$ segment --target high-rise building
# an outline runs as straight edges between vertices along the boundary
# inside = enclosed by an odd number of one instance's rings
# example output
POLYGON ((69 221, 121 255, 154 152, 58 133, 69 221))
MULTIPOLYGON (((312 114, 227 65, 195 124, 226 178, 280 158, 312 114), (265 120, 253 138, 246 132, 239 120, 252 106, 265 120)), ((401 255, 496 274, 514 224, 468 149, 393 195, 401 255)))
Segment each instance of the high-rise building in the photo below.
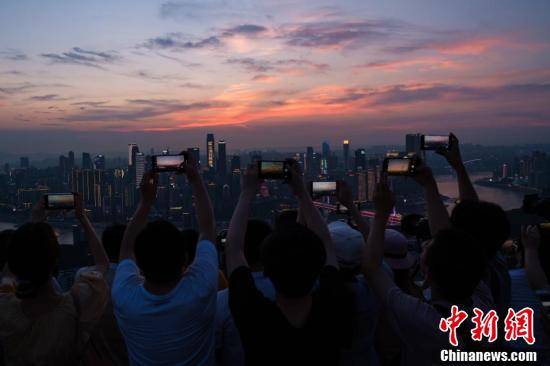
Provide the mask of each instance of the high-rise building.
POLYGON ((69 171, 75 168, 75 155, 73 151, 69 151, 68 154, 68 169, 69 171))
POLYGON ((138 152, 135 156, 135 180, 136 186, 139 186, 141 182, 143 176, 145 172, 145 162, 146 164, 145 155, 142 153, 138 152))
POLYGON ((130 143, 129 145, 128 143, 128 165, 129 167, 134 165, 135 161, 135 157, 136 155, 139 151, 138 145, 134 143, 130 143))
POLYGON ((363 202, 367 200, 367 172, 365 171, 358 171, 357 173, 356 171, 357 183, 357 200, 361 202, 363 202))
POLYGON ((23 169, 28 169, 30 167, 29 158, 27 157, 21 157, 20 160, 20 167, 23 169))
POLYGON ((345 139, 347 140, 343 140, 343 148, 344 170, 347 171, 350 169, 349 160, 349 154, 350 144, 349 140, 345 139))
POLYGON ((377 180, 377 171, 374 169, 368 169, 367 174, 367 200, 369 201, 373 201, 374 199, 374 194, 376 186, 377 180))
POLYGON ((218 174, 222 177, 226 175, 227 171, 227 163, 226 146, 226 142, 223 140, 219 140, 218 143, 218 155, 217 166, 218 174))
POLYGON ((215 167, 215 143, 214 136, 212 133, 208 133, 207 136, 206 142, 207 152, 207 168, 212 169, 215 167))
POLYGON ((193 156, 193 157, 197 164, 200 169, 200 151, 199 147, 191 147, 193 148, 188 148, 187 151, 189 155, 193 156))
POLYGON ((61 176, 63 180, 68 171, 68 159, 64 155, 60 155, 59 160, 59 170, 60 176, 61 176))
POLYGON ((94 168, 97 170, 105 170, 106 168, 106 160, 104 155, 98 154, 100 155, 96 155, 93 162, 94 164, 94 168))
POLYGON ((313 175, 313 160, 314 152, 313 147, 309 146, 306 148, 305 163, 305 170, 306 174, 310 176, 313 175))
POLYGON ((367 166, 366 165, 366 153, 365 149, 360 148, 362 149, 359 149, 355 150, 355 171, 366 170, 367 166))
POLYGON ((232 173, 236 173, 241 171, 241 160, 240 156, 236 155, 233 155, 231 158, 231 164, 230 168, 232 173))
POLYGON ((91 156, 89 153, 83 152, 82 155, 82 169, 86 169, 90 170, 93 169, 93 165, 92 161, 91 156))
POLYGON ((421 134, 407 134, 406 137, 406 152, 409 153, 415 153, 420 154, 421 150, 421 134))

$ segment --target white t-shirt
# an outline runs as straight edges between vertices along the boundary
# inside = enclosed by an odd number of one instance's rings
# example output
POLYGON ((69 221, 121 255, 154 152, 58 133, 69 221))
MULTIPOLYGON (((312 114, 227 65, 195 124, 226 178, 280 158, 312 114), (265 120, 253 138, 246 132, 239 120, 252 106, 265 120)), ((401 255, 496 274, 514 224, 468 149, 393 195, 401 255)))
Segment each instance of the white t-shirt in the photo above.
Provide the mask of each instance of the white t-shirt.
POLYGON ((198 243, 194 262, 190 265, 179 283, 171 292, 163 295, 152 295, 143 286, 143 279, 135 262, 128 259, 119 263, 112 288, 112 297, 115 315, 127 345, 130 361, 134 365, 214 365, 215 335, 216 298, 218 283, 218 264, 215 246, 209 241, 202 240, 198 243))
MULTIPOLYGON (((434 361, 439 360, 441 350, 454 348, 449 344, 449 334, 439 330, 439 325, 442 315, 433 305, 405 293, 396 286, 389 290, 385 300, 386 313, 392 325, 406 347, 402 353, 402 365, 430 365, 434 361)), ((482 280, 472 295, 473 306, 486 312, 494 308, 494 303, 489 289, 482 280)), ((466 326, 466 322, 471 323, 471 310, 459 308, 468 312, 469 317, 462 326, 466 326)))

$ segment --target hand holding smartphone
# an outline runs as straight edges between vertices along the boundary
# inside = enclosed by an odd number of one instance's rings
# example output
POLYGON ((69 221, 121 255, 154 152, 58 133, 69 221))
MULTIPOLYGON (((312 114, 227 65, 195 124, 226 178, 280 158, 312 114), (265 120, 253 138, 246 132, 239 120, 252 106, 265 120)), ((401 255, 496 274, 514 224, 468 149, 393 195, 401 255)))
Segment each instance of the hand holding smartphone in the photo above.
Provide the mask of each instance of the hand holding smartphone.
POLYGON ((389 176, 411 176, 415 175, 417 168, 420 164, 419 158, 415 156, 405 156, 407 157, 395 158, 385 158, 383 165, 383 171, 389 176))
POLYGON ((45 195, 45 210, 70 210, 75 209, 75 193, 58 193, 56 194, 49 194, 45 195))
POLYGON ((188 156, 186 152, 176 155, 158 155, 152 156, 152 170, 159 173, 164 172, 179 172, 183 170, 183 166, 188 163, 188 156))
POLYGON ((319 181, 315 182, 310 182, 309 188, 311 197, 316 198, 326 196, 336 196, 339 188, 339 183, 336 181, 319 181))
POLYGON ((290 166, 288 161, 274 161, 260 160, 257 162, 258 166, 258 178, 261 179, 281 180, 288 181, 290 178, 290 166))
POLYGON ((450 150, 452 143, 450 135, 421 135, 421 150, 450 150))

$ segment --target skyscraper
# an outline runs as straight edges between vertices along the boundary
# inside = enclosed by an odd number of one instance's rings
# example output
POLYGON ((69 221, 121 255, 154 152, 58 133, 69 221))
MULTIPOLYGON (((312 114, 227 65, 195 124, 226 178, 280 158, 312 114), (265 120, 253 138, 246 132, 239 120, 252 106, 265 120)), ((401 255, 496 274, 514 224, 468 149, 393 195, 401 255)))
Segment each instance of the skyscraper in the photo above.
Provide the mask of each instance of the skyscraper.
POLYGON ((187 149, 188 154, 194 157, 194 159, 196 162, 199 168, 200 168, 200 151, 199 147, 193 147, 187 149))
POLYGON ((23 169, 28 169, 30 167, 29 158, 27 157, 21 157, 20 160, 20 167, 23 169))
POLYGON ((131 144, 128 144, 128 165, 129 167, 134 165, 135 159, 136 154, 139 152, 139 148, 138 148, 137 144, 133 143, 129 143, 131 144))
POLYGON ((349 154, 350 144, 349 140, 345 139, 347 140, 343 140, 343 152, 344 166, 344 170, 347 171, 348 171, 350 167, 349 164, 349 154))
POLYGON ((217 166, 218 174, 222 177, 226 175, 227 171, 227 163, 226 146, 226 142, 223 140, 219 140, 218 143, 218 155, 217 166))
POLYGON ((240 156, 237 155, 233 155, 231 158, 231 164, 230 168, 232 173, 236 173, 240 172, 241 168, 241 161, 240 156))
POLYGON ((68 166, 67 166, 69 171, 73 169, 75 166, 75 155, 73 151, 69 151, 68 154, 68 166))
POLYGON ((421 149, 421 134, 407 134, 406 137, 406 152, 409 153, 420 153, 421 149))
POLYGON ((363 202, 367 200, 367 172, 365 171, 358 171, 357 173, 356 171, 357 181, 357 200, 361 202, 363 202))
POLYGON ((106 168, 106 163, 105 156, 100 154, 98 155, 96 155, 93 162, 94 164, 94 168, 97 170, 105 170, 106 168))
POLYGON ((84 152, 82 154, 82 169, 86 169, 89 170, 93 169, 93 165, 91 157, 92 156, 88 153, 84 152))
POLYGON ((212 133, 208 133, 207 136, 206 142, 207 146, 207 166, 210 170, 211 169, 215 167, 215 143, 214 136, 212 133))
POLYGON ((138 152, 135 156, 135 180, 136 186, 139 186, 141 182, 143 176, 145 172, 145 155, 142 153, 138 152))
POLYGON ((313 173, 313 158, 314 152, 313 147, 309 146, 306 148, 305 165, 305 171, 307 175, 311 176, 313 173))
POLYGON ((355 171, 364 170, 366 170, 366 154, 365 149, 358 149, 356 150, 355 151, 355 171))

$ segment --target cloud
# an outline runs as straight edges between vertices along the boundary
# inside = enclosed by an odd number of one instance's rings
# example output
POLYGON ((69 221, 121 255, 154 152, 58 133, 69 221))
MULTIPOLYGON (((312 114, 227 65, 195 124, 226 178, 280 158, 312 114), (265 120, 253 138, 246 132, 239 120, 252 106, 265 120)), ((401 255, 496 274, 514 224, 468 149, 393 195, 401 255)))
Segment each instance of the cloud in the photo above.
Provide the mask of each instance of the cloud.
POLYGON ((264 73, 272 71, 291 74, 301 74, 307 71, 320 72, 327 72, 330 68, 329 64, 317 63, 308 60, 300 59, 285 59, 273 61, 267 60, 263 60, 247 57, 245 58, 231 58, 226 60, 227 64, 239 65, 249 72, 254 73, 264 73))
POLYGON ((64 100, 67 98, 63 98, 61 97, 57 94, 47 94, 45 95, 39 95, 28 98, 29 100, 38 101, 53 101, 64 100))
POLYGON ((0 75, 11 75, 18 76, 25 75, 25 73, 17 70, 9 70, 1 72, 0 71, 0 75))
POLYGON ((29 58, 25 53, 12 49, 8 49, 4 51, 0 51, 0 57, 12 61, 24 61, 29 60, 29 58))
POLYGON ((193 41, 188 40, 182 33, 176 33, 169 33, 163 36, 152 38, 143 43, 141 46, 151 50, 165 49, 180 50, 192 49, 211 48, 219 47, 222 44, 218 37, 213 36, 193 41))
POLYGON ((137 71, 130 74, 129 76, 135 77, 148 80, 155 81, 163 81, 180 80, 184 79, 184 78, 178 75, 168 74, 154 74, 146 70, 137 70, 137 71))
MULTIPOLYGON (((521 46, 511 39, 501 36, 498 37, 481 35, 465 32, 441 32, 441 36, 433 38, 433 34, 438 34, 434 30, 428 38, 412 41, 396 46, 386 47, 384 50, 389 53, 398 54, 406 54, 426 50, 436 51, 442 54, 453 55, 478 55, 484 53, 489 50, 501 46, 510 46, 514 47, 521 46)), ((527 45, 523 45, 525 48, 527 45)))
POLYGON ((200 89, 205 88, 205 85, 200 84, 191 82, 187 82, 179 85, 183 88, 194 89, 200 89))
POLYGON ((341 48, 362 46, 385 38, 398 32, 410 26, 402 22, 390 20, 362 20, 358 21, 327 21, 291 24, 282 26, 279 30, 280 36, 287 45, 311 48, 341 48))
POLYGON ((385 60, 370 62, 363 64, 353 66, 353 69, 357 71, 368 69, 373 69, 393 72, 412 67, 416 67, 422 70, 459 68, 465 66, 457 61, 448 58, 428 57, 423 58, 396 60, 385 60))
POLYGON ((6 94, 7 95, 11 95, 25 92, 33 88, 37 88, 37 85, 26 82, 27 83, 11 84, 5 85, 0 87, 0 93, 6 94))
POLYGON ((59 54, 53 53, 49 53, 41 54, 42 57, 47 59, 53 63, 66 64, 81 65, 100 69, 104 69, 103 65, 113 63, 121 58, 114 52, 102 52, 83 49, 79 47, 73 47, 70 51, 59 54))
POLYGON ((249 36, 256 36, 263 33, 267 32, 268 29, 264 26, 252 24, 243 24, 225 30, 222 34, 224 36, 244 35, 249 36))

